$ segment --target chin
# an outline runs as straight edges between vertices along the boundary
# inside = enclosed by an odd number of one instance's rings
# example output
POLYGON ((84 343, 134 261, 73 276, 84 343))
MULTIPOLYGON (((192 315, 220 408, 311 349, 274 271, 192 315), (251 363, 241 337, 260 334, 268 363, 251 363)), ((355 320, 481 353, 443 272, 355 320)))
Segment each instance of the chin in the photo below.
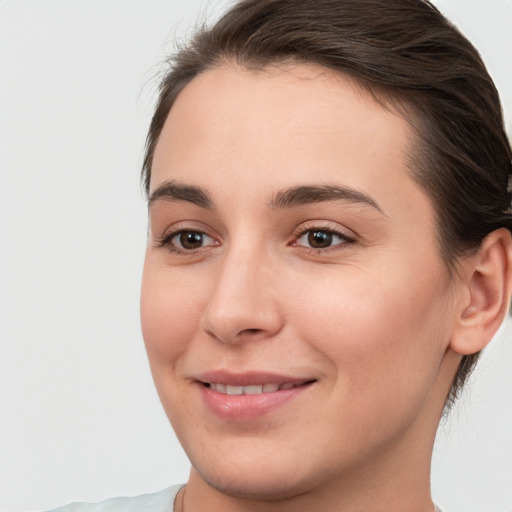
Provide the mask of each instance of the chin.
MULTIPOLYGON (((271 442, 267 437, 266 442, 254 438, 250 440, 251 448, 245 442, 231 443, 226 446, 221 443, 216 444, 216 450, 208 450, 205 445, 201 452, 194 449, 188 452, 193 467, 192 472, 211 487, 224 494, 242 499, 253 500, 272 501, 288 499, 307 492, 321 485, 323 481, 334 475, 329 472, 333 469, 326 460, 322 470, 322 461, 311 459, 307 449, 305 453, 298 449, 294 449, 289 446, 284 446, 271 442)), ((212 448, 213 443, 208 446, 212 448)))
POLYGON ((200 475, 203 480, 210 486, 223 494, 242 499, 252 500, 256 499, 260 501, 272 501, 288 499, 306 492, 312 488, 311 481, 303 477, 302 478, 293 471, 288 471, 286 477, 280 472, 271 471, 266 465, 256 472, 252 471, 243 472, 237 471, 219 471, 218 469, 214 472, 200 471, 194 468, 200 475))

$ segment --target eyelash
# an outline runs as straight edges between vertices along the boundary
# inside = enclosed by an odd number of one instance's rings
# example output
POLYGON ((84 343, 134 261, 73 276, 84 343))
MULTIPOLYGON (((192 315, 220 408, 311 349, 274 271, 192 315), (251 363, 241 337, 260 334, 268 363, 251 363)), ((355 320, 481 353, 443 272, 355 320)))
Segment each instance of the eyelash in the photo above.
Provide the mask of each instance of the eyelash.
POLYGON ((347 247, 356 243, 356 238, 351 237, 339 230, 331 227, 323 226, 324 227, 316 226, 299 226, 299 227, 294 234, 294 241, 289 245, 299 247, 304 250, 314 254, 323 254, 327 252, 343 250, 347 248, 347 247), (315 248, 315 247, 299 245, 298 243, 303 237, 313 233, 320 233, 336 237, 340 239, 340 242, 336 243, 324 248, 315 248))
MULTIPOLYGON (((339 230, 328 227, 311 226, 305 227, 300 225, 293 235, 293 240, 288 246, 300 247, 303 250, 316 254, 320 254, 332 251, 341 250, 345 249, 357 241, 353 238, 348 236, 339 230), (310 247, 297 243, 304 237, 313 233, 321 233, 333 237, 339 238, 340 242, 321 248, 310 247)), ((218 246, 219 244, 216 240, 205 232, 198 229, 177 229, 166 233, 156 241, 158 247, 167 247, 168 251, 175 254, 188 256, 197 254, 212 246, 218 246), (215 243, 192 249, 188 249, 175 245, 173 241, 177 236, 186 234, 198 234, 205 238, 211 239, 215 243)))
POLYGON ((219 245, 217 241, 212 237, 203 231, 196 229, 177 229, 167 233, 166 233, 156 241, 158 247, 167 247, 168 251, 175 254, 180 255, 194 255, 203 251, 206 247, 201 247, 193 249, 187 249, 179 247, 172 243, 173 239, 180 235, 187 234, 198 234, 203 236, 209 238, 215 242, 212 246, 219 245))

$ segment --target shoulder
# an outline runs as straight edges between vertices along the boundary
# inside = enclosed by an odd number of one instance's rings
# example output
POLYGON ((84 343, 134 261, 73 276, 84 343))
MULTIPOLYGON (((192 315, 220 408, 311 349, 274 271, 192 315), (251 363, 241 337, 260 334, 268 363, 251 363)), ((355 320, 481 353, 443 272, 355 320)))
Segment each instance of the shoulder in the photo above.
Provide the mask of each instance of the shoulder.
POLYGON ((142 510, 145 512, 172 512, 175 497, 182 485, 174 485, 156 493, 142 495, 131 497, 125 497, 113 498, 97 503, 72 503, 47 512, 139 512, 142 510))

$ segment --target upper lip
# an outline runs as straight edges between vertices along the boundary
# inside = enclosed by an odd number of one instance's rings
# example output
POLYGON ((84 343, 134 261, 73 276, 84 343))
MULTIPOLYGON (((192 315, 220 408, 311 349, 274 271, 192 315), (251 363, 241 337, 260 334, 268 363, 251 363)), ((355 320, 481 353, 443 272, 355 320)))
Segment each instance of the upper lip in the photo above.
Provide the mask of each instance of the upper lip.
POLYGON ((233 386, 245 386, 271 384, 275 384, 280 385, 289 383, 296 384, 310 382, 316 380, 315 378, 310 376, 305 377, 301 377, 265 372, 253 371, 241 373, 236 373, 223 370, 215 370, 202 373, 194 376, 194 380, 204 383, 220 383, 233 386))

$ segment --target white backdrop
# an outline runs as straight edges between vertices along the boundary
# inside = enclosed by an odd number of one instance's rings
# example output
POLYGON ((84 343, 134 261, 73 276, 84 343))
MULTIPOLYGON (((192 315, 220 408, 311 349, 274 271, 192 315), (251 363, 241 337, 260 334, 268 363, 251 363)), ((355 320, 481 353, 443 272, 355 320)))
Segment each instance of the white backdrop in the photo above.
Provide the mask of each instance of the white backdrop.
MULTIPOLYGON (((154 491, 187 478, 188 464, 160 408, 150 376, 139 327, 138 294, 145 240, 146 213, 138 178, 154 89, 153 76, 176 34, 187 33, 203 9, 214 15, 227 1, 175 0, 0 0, 0 511, 40 510, 75 500, 95 501, 114 495, 128 495, 154 491)), ((441 430, 435 452, 433 474, 434 497, 451 512, 512 512, 512 326, 507 327, 488 350, 465 397, 441 430)), ((470 37, 482 53, 503 95, 509 133, 512 127, 512 0, 439 0, 435 3, 470 37)))

